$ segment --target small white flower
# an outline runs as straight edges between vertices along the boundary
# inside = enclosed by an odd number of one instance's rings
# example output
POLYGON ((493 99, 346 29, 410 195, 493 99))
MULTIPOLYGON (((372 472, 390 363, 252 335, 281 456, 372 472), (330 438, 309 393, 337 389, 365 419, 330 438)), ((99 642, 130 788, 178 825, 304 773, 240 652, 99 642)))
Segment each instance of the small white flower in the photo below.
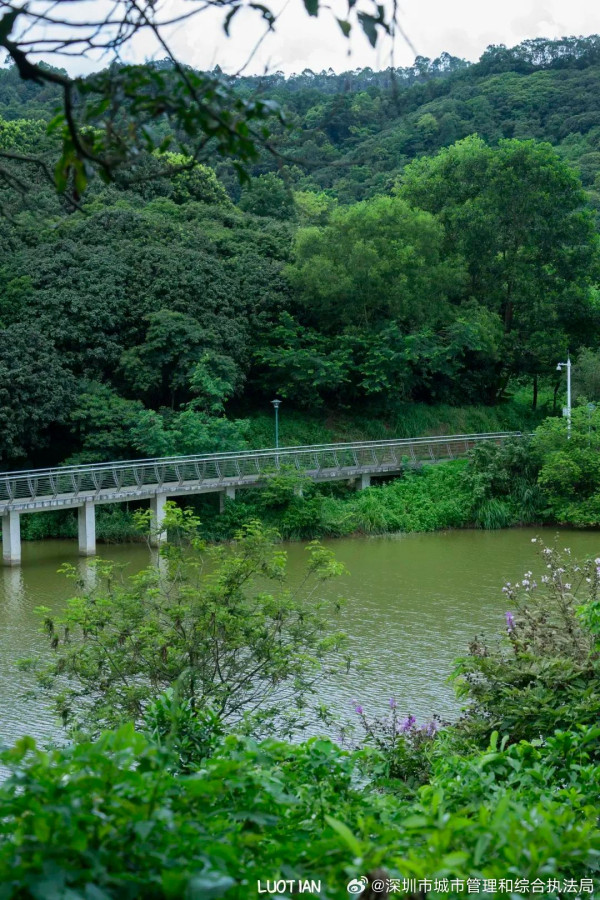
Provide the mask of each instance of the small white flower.
POLYGON ((532 538, 531 541, 531 543, 535 543, 537 542, 537 538, 532 538))
POLYGON ((565 589, 567 590, 571 590, 571 584, 569 583, 565 583, 565 589))

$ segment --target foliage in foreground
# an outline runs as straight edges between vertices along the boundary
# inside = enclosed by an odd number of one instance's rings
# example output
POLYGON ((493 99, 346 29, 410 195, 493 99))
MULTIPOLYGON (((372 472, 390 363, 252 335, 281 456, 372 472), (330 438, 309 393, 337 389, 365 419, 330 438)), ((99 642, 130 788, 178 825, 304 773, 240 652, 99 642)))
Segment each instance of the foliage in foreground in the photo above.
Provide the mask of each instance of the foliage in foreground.
POLYGON ((543 563, 542 574, 535 577, 529 570, 517 584, 507 583, 503 589, 509 608, 506 613, 506 634, 502 640, 493 642, 478 637, 471 643, 469 655, 458 661, 455 676, 458 680, 458 695, 468 698, 469 703, 461 727, 472 740, 485 744, 493 731, 497 730, 515 740, 534 740, 560 729, 572 729, 597 725, 600 718, 600 620, 597 615, 600 584, 600 557, 580 563, 572 560, 568 548, 561 552, 534 539, 540 546, 543 563))
POLYGON ((401 719, 392 700, 388 723, 369 719, 358 704, 356 711, 367 735, 363 748, 351 752, 317 737, 298 744, 228 735, 208 707, 200 711, 171 691, 151 702, 137 732, 129 724, 98 739, 44 752, 26 737, 0 757, 11 773, 0 786, 0 899, 115 900, 123 898, 229 898, 233 900, 257 896, 259 880, 319 881, 321 899, 344 897, 349 880, 365 877, 371 882, 364 897, 376 897, 375 882, 382 878, 394 879, 399 896, 457 897, 487 889, 521 898, 541 890, 549 898, 593 893, 600 864, 600 831, 596 817, 600 794, 600 729, 598 725, 600 609, 600 558, 579 564, 541 544, 544 575, 537 586, 529 572, 518 585, 505 587, 511 609, 506 615, 506 633, 495 646, 478 642, 458 667, 469 704, 464 718, 454 727, 416 729, 413 719, 401 719))
MULTIPOLYGON (((115 564, 96 561, 96 588, 69 599, 65 613, 55 620, 45 608, 40 609, 54 654, 53 660, 39 675, 42 686, 54 688, 56 703, 65 724, 94 734, 130 720, 139 723, 149 702, 165 689, 174 688, 180 700, 190 704, 192 711, 212 709, 227 726, 269 731, 275 718, 281 734, 291 732, 308 713, 308 700, 331 657, 342 649, 345 637, 331 626, 340 601, 326 601, 318 595, 319 584, 344 570, 327 550, 315 543, 309 545, 306 570, 298 586, 286 586, 286 553, 274 547, 275 534, 253 521, 239 530, 229 548, 208 547, 197 537, 198 521, 191 511, 182 511, 169 502, 164 525, 173 541, 162 548, 159 561, 124 581, 115 564)), ((76 580, 78 572, 70 565, 64 570, 76 580)), ((148 512, 139 516, 149 526, 148 512)))
MULTIPOLYGON (((351 755, 327 741, 314 738, 299 746, 230 737, 190 776, 171 771, 169 752, 126 727, 97 741, 47 753, 35 749, 32 739, 24 739, 1 757, 13 773, 0 787, 0 898, 107 900, 111 898, 246 898, 256 896, 258 879, 320 879, 322 899, 345 897, 348 880, 383 869, 390 878, 430 879, 429 897, 461 896, 447 888, 452 879, 509 879, 529 882, 589 878, 600 857, 600 833, 595 822, 600 796, 600 769, 590 762, 590 747, 598 747, 600 729, 591 728, 553 735, 544 744, 523 742, 511 747, 499 746, 495 738, 487 753, 464 756, 438 754, 429 783, 411 800, 357 786, 358 767, 364 754, 351 755)), ((529 895, 517 887, 512 897, 529 895)), ((545 896, 558 897, 556 889, 545 896)))

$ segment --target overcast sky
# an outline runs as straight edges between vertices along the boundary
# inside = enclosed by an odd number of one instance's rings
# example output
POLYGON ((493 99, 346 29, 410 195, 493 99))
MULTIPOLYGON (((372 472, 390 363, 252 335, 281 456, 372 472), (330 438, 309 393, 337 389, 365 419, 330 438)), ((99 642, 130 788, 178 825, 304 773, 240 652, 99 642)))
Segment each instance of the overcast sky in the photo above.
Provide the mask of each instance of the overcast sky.
MULTIPOLYGON (((400 22, 414 49, 398 36, 394 49, 393 63, 397 65, 411 65, 415 53, 434 58, 444 51, 475 61, 490 43, 503 43, 510 46, 528 38, 600 33, 600 5, 594 0, 400 0, 400 22)), ((343 38, 337 25, 324 10, 317 19, 310 19, 305 13, 302 0, 274 0, 270 8, 282 10, 276 33, 269 35, 252 57, 246 73, 268 71, 300 72, 307 67, 315 71, 331 68, 337 72, 360 67, 384 68, 391 63, 391 47, 384 40, 374 51, 355 27, 349 42, 343 38)), ((244 11, 234 22, 229 39, 225 37, 221 26, 222 14, 205 13, 169 34, 169 42, 181 60, 200 68, 206 69, 218 64, 228 72, 237 71, 250 56, 261 31, 257 26, 256 16, 244 11)), ((129 61, 142 61, 146 58, 159 58, 166 54, 153 45, 150 38, 144 38, 130 51, 129 61)), ((163 0, 162 6, 170 11, 189 8, 189 0, 163 0)), ((64 66, 74 73, 89 70, 89 66, 71 61, 64 66)), ((344 15, 344 0, 332 0, 332 6, 340 1, 339 14, 344 15)), ((104 0, 95 0, 96 11, 104 0)))
MULTIPOLYGON (((434 58, 444 51, 475 61, 490 43, 503 43, 511 46, 527 38, 593 34, 600 32, 600 5, 594 0, 400 0, 401 13, 400 21, 417 54, 434 58)), ((385 68, 390 62, 390 46, 384 44, 373 50, 364 37, 356 32, 347 44, 335 23, 323 12, 316 21, 304 15, 301 0, 290 0, 275 33, 267 39, 253 59, 250 69, 256 71, 266 66, 290 73, 308 68, 318 71, 331 67, 336 71, 360 67, 385 68)), ((190 31, 175 39, 184 56, 191 62, 202 67, 216 60, 225 68, 235 68, 252 46, 247 22, 239 22, 228 42, 215 30, 215 43, 207 47, 200 34, 190 31)), ((416 53, 398 36, 394 50, 395 65, 410 65, 416 53)))

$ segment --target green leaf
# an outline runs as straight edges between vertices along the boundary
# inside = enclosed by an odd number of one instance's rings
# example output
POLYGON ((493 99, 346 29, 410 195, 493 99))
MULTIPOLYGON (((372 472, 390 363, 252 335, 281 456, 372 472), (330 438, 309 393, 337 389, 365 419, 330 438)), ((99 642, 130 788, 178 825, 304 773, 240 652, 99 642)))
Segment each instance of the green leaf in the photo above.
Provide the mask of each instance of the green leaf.
POLYGON ((334 831, 340 835, 353 854, 358 857, 362 856, 362 848, 360 843, 357 838, 353 835, 350 829, 343 823, 336 819, 329 816, 325 816, 326 821, 334 831))
POLYGON ((377 31, 376 27, 378 20, 374 17, 365 13, 359 13, 358 18, 364 32, 372 47, 375 47, 377 40, 377 31))
POLYGON ((306 10, 309 15, 314 17, 318 15, 319 5, 319 0, 304 0, 304 5, 306 10))
POLYGON ((214 900, 223 896, 229 889, 235 885, 235 880, 230 876, 220 873, 214 873, 208 872, 201 875, 193 877, 188 884, 185 894, 185 900, 214 900))

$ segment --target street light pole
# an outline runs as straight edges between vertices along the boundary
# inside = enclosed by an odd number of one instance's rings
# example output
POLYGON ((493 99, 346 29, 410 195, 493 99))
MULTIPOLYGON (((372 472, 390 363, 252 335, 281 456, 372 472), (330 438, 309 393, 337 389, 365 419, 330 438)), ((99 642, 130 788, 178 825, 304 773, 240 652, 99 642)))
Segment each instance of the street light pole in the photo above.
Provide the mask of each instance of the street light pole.
POLYGON ((571 365, 570 356, 568 353, 567 363, 557 363, 557 370, 562 371, 563 367, 566 367, 567 374, 567 434, 569 440, 571 436, 571 407, 572 409, 571 400, 571 365))
POLYGON ((279 407, 282 401, 278 399, 274 399, 276 400, 271 401, 275 411, 275 448, 278 449, 279 447, 279 421, 278 419, 279 407))

